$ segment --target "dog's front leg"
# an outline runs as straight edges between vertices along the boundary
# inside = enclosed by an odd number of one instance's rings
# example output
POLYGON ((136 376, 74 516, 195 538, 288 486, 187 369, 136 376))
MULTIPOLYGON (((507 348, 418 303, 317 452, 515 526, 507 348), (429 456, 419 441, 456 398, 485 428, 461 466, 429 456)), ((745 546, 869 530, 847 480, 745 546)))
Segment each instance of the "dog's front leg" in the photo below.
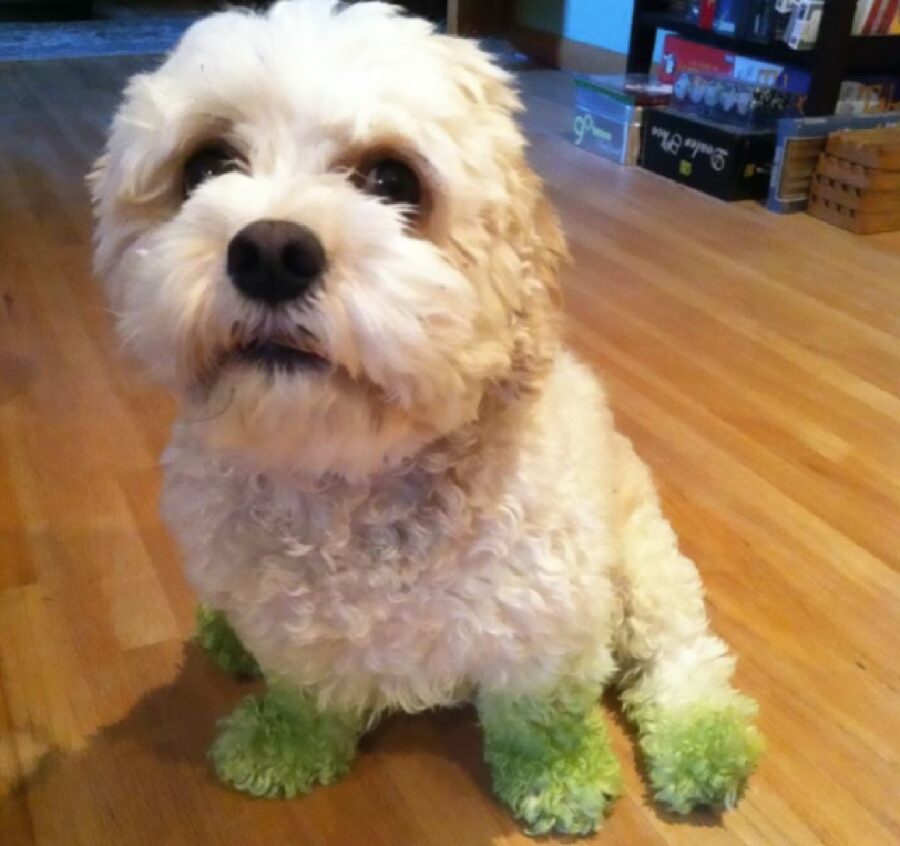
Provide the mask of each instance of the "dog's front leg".
POLYGON ((210 751, 211 760, 220 779, 240 791, 261 797, 286 798, 309 792, 316 784, 331 784, 347 771, 356 751, 358 738, 372 722, 366 714, 320 709, 314 696, 283 680, 267 679, 268 689, 262 696, 246 698, 232 714, 220 723, 220 732, 210 751))
POLYGON ((735 662, 724 643, 710 630, 697 568, 679 552, 674 532, 662 514, 650 474, 626 440, 620 437, 617 444, 620 474, 617 490, 617 505, 622 554, 621 588, 625 599, 625 616, 618 640, 617 659, 625 671, 621 679, 622 699, 626 713, 637 726, 648 775, 656 798, 677 813, 687 813, 699 805, 733 807, 762 750, 762 740, 754 724, 756 704, 730 684, 735 662))
POLYGON ((204 604, 200 604, 197 609, 194 640, 207 654, 216 665, 227 674, 240 679, 251 679, 259 677, 262 673, 255 658, 244 646, 222 612, 204 604))
POLYGON ((507 693, 481 691, 476 702, 485 737, 485 757, 490 767, 495 792, 525 824, 528 834, 588 834, 596 830, 611 801, 621 792, 621 776, 598 702, 600 690, 567 685, 541 696, 514 696, 507 693))

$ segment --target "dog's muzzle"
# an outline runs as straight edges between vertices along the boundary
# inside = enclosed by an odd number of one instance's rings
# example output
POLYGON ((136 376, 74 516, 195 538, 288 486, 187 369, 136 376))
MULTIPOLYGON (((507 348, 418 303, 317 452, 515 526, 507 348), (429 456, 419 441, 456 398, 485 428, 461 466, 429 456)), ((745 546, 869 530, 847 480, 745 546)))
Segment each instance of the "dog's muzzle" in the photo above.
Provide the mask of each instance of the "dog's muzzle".
POLYGON ((325 251, 317 235, 309 228, 290 221, 276 220, 258 220, 244 227, 230 241, 227 253, 227 272, 235 287, 249 299, 260 301, 272 307, 307 296, 324 273, 326 266, 325 251))

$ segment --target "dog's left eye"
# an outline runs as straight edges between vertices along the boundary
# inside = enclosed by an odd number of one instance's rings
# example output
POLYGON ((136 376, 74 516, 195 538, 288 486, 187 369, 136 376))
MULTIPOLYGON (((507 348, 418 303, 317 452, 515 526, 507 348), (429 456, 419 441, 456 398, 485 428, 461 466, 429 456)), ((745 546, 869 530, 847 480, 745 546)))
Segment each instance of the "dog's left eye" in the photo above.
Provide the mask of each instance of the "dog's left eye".
POLYGON ((211 178, 241 169, 241 164, 235 151, 223 144, 212 144, 202 147, 194 152, 184 165, 182 189, 184 198, 189 196, 199 185, 211 178))
POLYGON ((367 193, 383 198, 390 203, 407 205, 414 208, 420 205, 422 197, 422 191, 420 181, 414 170, 404 163, 395 159, 386 158, 373 163, 363 175, 364 179, 362 186, 367 193))

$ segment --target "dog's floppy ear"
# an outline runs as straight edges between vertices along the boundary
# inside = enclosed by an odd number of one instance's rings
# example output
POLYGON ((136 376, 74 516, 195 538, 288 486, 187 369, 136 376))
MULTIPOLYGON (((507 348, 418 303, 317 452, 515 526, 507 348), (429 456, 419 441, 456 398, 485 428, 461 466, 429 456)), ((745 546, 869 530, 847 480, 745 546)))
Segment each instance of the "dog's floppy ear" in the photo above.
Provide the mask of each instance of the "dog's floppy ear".
POLYGON ((556 211, 544 193, 542 181, 537 176, 532 175, 537 184, 535 188, 535 199, 532 213, 534 242, 532 246, 535 271, 547 290, 552 302, 556 307, 562 304, 562 295, 559 275, 563 264, 570 259, 567 246, 556 211))
POLYGON ((498 136, 505 134, 506 127, 512 130, 507 136, 509 143, 501 145, 499 168, 506 182, 507 196, 512 199, 509 224, 512 231, 503 234, 514 242, 520 257, 530 262, 535 272, 555 304, 559 304, 560 292, 558 275, 561 265, 568 257, 568 252, 556 212, 545 195, 542 181, 529 166, 524 154, 525 143, 515 121, 517 115, 524 111, 523 103, 513 86, 513 78, 470 41, 448 38, 445 43, 453 48, 460 74, 459 88, 478 110, 483 120, 485 111, 501 117, 501 123, 493 127, 498 136))
POLYGON ((568 251, 556 212, 544 193, 542 180, 531 170, 523 155, 516 167, 517 173, 512 175, 514 204, 511 239, 518 252, 524 271, 524 306, 515 314, 514 345, 510 385, 517 396, 524 396, 537 394, 552 366, 560 338, 559 322, 562 299, 560 280, 561 267, 568 258, 568 251))
POLYGON ((495 242, 515 251, 517 261, 505 265, 506 271, 493 279, 502 298, 512 310, 513 330, 512 368, 508 378, 503 380, 503 389, 520 396, 537 394, 552 365, 559 342, 558 317, 561 303, 560 268, 569 255, 556 212, 545 195, 542 181, 529 166, 524 151, 525 143, 514 117, 524 109, 521 100, 512 86, 512 77, 471 42, 450 39, 446 43, 454 52, 460 88, 484 126, 490 124, 494 144, 495 166, 491 176, 502 182, 503 190, 496 193, 496 200, 484 220, 485 231, 495 242))

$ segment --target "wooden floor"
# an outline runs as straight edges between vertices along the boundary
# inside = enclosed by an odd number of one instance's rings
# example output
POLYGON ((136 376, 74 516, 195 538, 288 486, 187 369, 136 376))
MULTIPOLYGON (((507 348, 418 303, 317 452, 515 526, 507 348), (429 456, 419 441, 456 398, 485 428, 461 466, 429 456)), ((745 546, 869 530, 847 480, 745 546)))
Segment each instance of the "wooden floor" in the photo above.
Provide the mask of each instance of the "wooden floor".
MULTIPOLYGON (((565 82, 557 73, 529 72, 525 79, 534 158, 563 214, 576 262, 566 275, 571 342, 606 378, 619 422, 655 470, 668 513, 706 580, 713 622, 739 654, 738 684, 759 700, 769 751, 740 808, 718 820, 702 813, 677 821, 648 806, 627 733, 607 702, 628 786, 595 843, 637 846, 728 844, 878 846, 900 843, 900 542, 900 234, 859 239, 802 215, 778 218, 753 205, 725 206, 641 172, 618 168, 574 149, 563 139, 565 82)), ((470 709, 389 721, 366 741, 356 767, 343 783, 292 802, 254 801, 221 788, 212 778, 204 756, 215 724, 248 689, 218 675, 187 641, 194 603, 156 513, 158 459, 174 409, 170 399, 139 381, 117 357, 108 316, 89 274, 90 217, 82 181, 124 79, 146 59, 0 65, 0 838, 2 846, 228 844, 239 846, 473 846, 526 843, 513 821, 490 798, 477 727, 470 709)))

